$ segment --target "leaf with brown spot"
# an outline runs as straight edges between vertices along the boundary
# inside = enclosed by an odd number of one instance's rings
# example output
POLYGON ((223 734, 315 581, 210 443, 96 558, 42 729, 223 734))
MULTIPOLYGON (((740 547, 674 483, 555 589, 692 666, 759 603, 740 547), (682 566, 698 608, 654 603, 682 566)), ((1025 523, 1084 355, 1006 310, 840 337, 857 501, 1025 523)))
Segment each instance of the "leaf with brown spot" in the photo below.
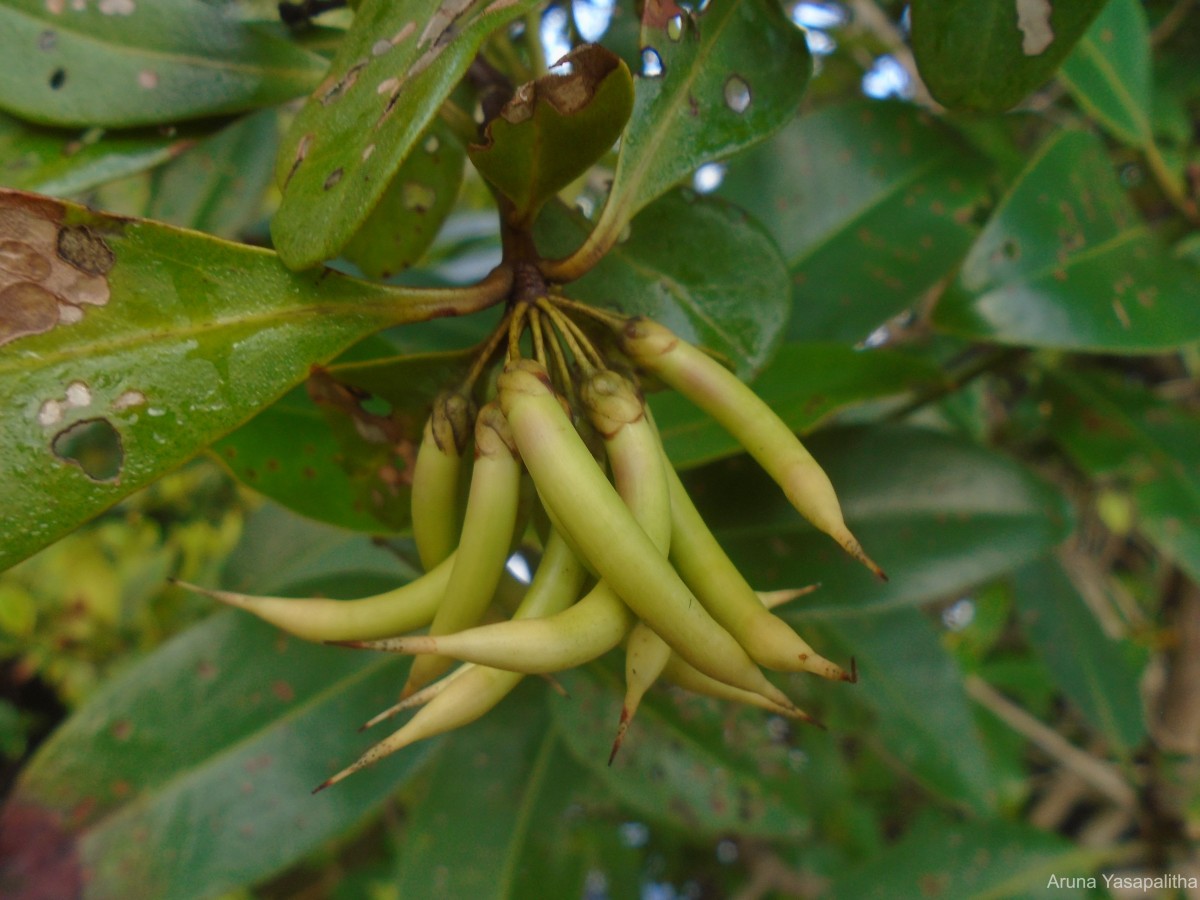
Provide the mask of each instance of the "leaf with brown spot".
POLYGON ((1085 352, 1137 354, 1175 349, 1200 340, 1200 283, 1193 269, 1171 255, 1150 230, 1118 182, 1106 150, 1099 138, 1084 131, 1064 130, 1047 139, 998 206, 964 260, 957 278, 943 295, 933 313, 934 326, 958 336, 1004 344, 1059 348, 1085 352))
POLYGON ((296 118, 283 144, 276 175, 283 189, 282 203, 272 221, 272 237, 283 261, 292 268, 304 269, 335 256, 343 249, 380 201, 403 161, 420 147, 419 142, 444 102, 463 77, 482 43, 495 31, 537 6, 534 0, 506 2, 474 0, 366 0, 360 6, 324 82, 318 86, 296 118))
POLYGON ((515 221, 531 221, 546 200, 574 180, 611 149, 625 125, 633 105, 633 79, 627 67, 616 55, 597 45, 583 45, 560 61, 570 66, 570 72, 549 74, 519 87, 515 95, 486 127, 483 141, 469 148, 470 158, 481 174, 513 202, 515 221))
POLYGON ((465 172, 465 150, 450 128, 440 120, 435 120, 402 164, 376 207, 344 249, 342 255, 372 278, 388 278, 401 272, 418 262, 433 242, 456 202, 465 172))
POLYGON ((507 284, 502 277, 483 288, 448 291, 372 285, 332 273, 293 274, 272 253, 149 222, 115 218, 32 195, 0 190, 0 245, 11 247, 0 262, 0 334, 8 339, 0 351, 0 406, 7 411, 0 435, 0 569, 13 564, 198 453, 305 378, 311 364, 329 359, 357 340, 388 325, 477 308, 502 296, 507 284), (76 464, 55 454, 54 439, 79 421, 103 419, 116 431, 122 450, 121 468, 113 478, 97 482, 76 464), (11 253, 13 240, 24 246, 11 253), (27 278, 44 272, 38 283, 27 278))
POLYGON ((278 104, 310 90, 326 67, 325 60, 263 26, 229 17, 217 6, 185 0, 132 0, 126 14, 108 14, 105 3, 55 4, 39 0, 1 0, 0 5, 0 52, 5 62, 5 86, 0 98, 0 108, 35 122, 56 125, 130 126, 199 118, 278 104))

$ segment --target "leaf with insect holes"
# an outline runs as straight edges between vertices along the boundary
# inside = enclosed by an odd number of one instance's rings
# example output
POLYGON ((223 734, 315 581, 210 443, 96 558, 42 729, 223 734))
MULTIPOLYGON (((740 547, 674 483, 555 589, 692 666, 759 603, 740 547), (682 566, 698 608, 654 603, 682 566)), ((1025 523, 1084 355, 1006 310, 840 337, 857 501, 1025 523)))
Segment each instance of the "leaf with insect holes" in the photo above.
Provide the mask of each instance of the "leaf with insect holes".
POLYGON ((803 32, 789 21, 774 0, 728 0, 703 6, 702 10, 690 13, 668 0, 647 0, 642 18, 643 72, 635 81, 634 109, 623 137, 610 195, 592 236, 568 261, 547 267, 551 274, 566 270, 574 276, 600 259, 637 212, 707 162, 733 154, 766 138, 794 115, 811 73, 811 60, 803 32))
POLYGON ((998 113, 1013 106, 1051 77, 1103 6, 1106 0, 1076 0, 1052 3, 1047 0, 914 0, 911 11, 913 51, 920 73, 935 98, 947 107, 998 113))
POLYGON ((633 102, 633 79, 626 65, 616 55, 597 45, 580 46, 560 62, 570 67, 563 73, 553 72, 519 87, 515 95, 487 125, 483 143, 469 147, 469 156, 481 175, 513 202, 517 220, 530 221, 547 199, 574 180, 612 148, 629 117, 633 102))
POLYGON ((0 569, 11 565, 199 452, 305 378, 311 364, 329 359, 369 333, 394 324, 477 307, 479 299, 492 300, 491 287, 465 293, 372 285, 328 272, 295 275, 284 268, 273 253, 158 224, 109 216, 33 195, 0 190, 0 243, 5 249, 5 265, 0 270, 0 406, 9 411, 0 427, 0 569))
POLYGON ((63 0, 0 0, 0 56, 4 58, 5 76, 0 89, 0 107, 34 122, 57 125, 135 126, 211 116, 275 105, 309 91, 326 68, 325 60, 264 27, 225 16, 218 5, 185 0, 105 0, 93 4, 63 0))
POLYGON ((399 169, 466 72, 483 42, 497 29, 534 8, 535 0, 398 0, 364 0, 325 79, 308 100, 287 134, 277 167, 277 178, 283 189, 282 203, 272 221, 272 237, 282 260, 291 268, 304 269, 335 256, 344 248, 378 204, 399 169))

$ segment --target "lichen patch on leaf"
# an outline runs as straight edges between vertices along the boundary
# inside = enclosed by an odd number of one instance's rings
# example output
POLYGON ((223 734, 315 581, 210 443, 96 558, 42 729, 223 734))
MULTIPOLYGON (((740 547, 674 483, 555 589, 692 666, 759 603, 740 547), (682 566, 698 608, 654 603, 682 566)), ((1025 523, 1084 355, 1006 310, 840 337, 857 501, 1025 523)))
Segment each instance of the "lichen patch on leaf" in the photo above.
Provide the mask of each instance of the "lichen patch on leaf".
POLYGON ((59 324, 70 324, 83 318, 82 305, 105 305, 111 296, 107 276, 115 262, 113 251, 105 239, 88 226, 63 224, 64 207, 52 201, 12 192, 0 192, 0 345, 24 337, 49 331, 59 324))
POLYGON ((1044 52, 1054 41, 1054 35, 1051 25, 1052 6, 1050 0, 1017 0, 1016 4, 1018 20, 1017 27, 1022 33, 1022 52, 1027 56, 1037 56, 1044 52))

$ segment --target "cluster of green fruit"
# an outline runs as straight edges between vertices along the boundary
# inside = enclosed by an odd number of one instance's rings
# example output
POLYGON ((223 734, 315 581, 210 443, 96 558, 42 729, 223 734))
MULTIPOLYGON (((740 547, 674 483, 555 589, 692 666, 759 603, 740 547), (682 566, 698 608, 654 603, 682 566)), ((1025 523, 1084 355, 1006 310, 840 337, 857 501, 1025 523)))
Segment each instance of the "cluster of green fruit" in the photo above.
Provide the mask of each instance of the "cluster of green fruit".
POLYGON ((614 756, 645 691, 661 677, 698 693, 758 706, 780 715, 813 721, 764 675, 761 667, 853 682, 856 676, 821 656, 769 608, 803 593, 804 589, 760 595, 750 587, 707 528, 666 456, 636 379, 648 377, 680 391, 728 430, 776 481, 799 512, 882 578, 846 526, 831 481, 787 426, 737 376, 660 324, 642 317, 626 318, 551 293, 513 301, 500 326, 480 349, 463 383, 437 397, 412 470, 412 530, 425 575, 389 593, 352 601, 263 597, 223 592, 207 592, 305 639, 416 655, 401 702, 372 719, 368 726, 419 706, 409 722, 319 787, 323 788, 407 745, 469 723, 491 709, 527 674, 545 675, 587 663, 625 641, 627 691, 614 746, 614 756), (510 620, 485 622, 510 556, 532 519, 543 550, 533 578, 510 620), (465 452, 473 442, 474 458, 460 527, 458 494, 465 452), (491 395, 476 411, 475 394, 491 395))

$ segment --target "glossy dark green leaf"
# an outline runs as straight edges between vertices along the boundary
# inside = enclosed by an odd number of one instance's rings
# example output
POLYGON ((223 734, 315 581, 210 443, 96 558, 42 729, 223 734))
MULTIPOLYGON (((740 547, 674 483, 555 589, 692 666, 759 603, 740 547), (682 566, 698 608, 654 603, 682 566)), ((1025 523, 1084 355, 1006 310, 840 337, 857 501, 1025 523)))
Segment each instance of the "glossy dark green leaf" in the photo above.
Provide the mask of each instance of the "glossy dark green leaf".
POLYGON ((274 164, 279 142, 279 120, 275 110, 267 110, 240 119, 192 148, 177 159, 156 171, 152 176, 151 199, 145 217, 231 239, 235 238, 263 215, 266 195, 272 183, 274 164))
POLYGON ((745 207, 777 237, 793 278, 793 311, 788 330, 791 338, 859 342, 884 322, 913 305, 922 294, 957 266, 977 232, 971 220, 985 195, 986 164, 950 131, 907 104, 867 101, 838 105, 799 118, 771 141, 732 162, 719 192, 745 207))
POLYGON ((151 223, 109 217, 32 195, 0 191, 0 235, 10 249, 0 301, 0 403, 11 412, 0 432, 0 504, 5 510, 0 546, 0 568, 9 566, 190 457, 243 422, 305 377, 311 364, 330 358, 362 336, 386 326, 427 316, 446 296, 438 292, 370 285, 330 273, 292 274, 271 253, 151 223))
MULTIPOLYGON (((714 836, 733 831, 746 836, 801 839, 811 831, 811 810, 805 790, 806 776, 793 771, 787 747, 772 739, 762 711, 754 710, 731 711, 725 704, 658 689, 647 696, 613 765, 607 763, 620 712, 623 689, 620 676, 612 669, 598 664, 586 670, 572 670, 559 675, 570 696, 548 699, 559 730, 572 755, 598 778, 621 803, 647 819, 679 828, 692 835, 714 836)), ((814 731, 811 740, 830 739, 814 731)))
POLYGON ((264 28, 223 16, 215 6, 190 0, 107 0, 93 4, 56 0, 4 0, 0 5, 0 47, 7 73, 0 95, 0 107, 31 121, 60 125, 132 126, 236 112, 286 101, 311 89, 327 66, 324 60, 264 28))
MULTIPOLYGON (((785 343, 752 383, 756 394, 796 432, 806 433, 840 409, 860 403, 933 388, 942 381, 941 370, 926 359, 890 350, 857 351, 843 343, 785 343)), ((744 452, 735 439, 698 408, 672 390, 648 395, 665 449, 677 468, 689 467, 744 452)))
POLYGON ((623 137, 611 192, 592 237, 580 252, 579 260, 589 266, 598 259, 638 211, 707 162, 723 158, 765 139, 793 116, 812 69, 804 33, 792 24, 773 0, 730 0, 688 12, 668 0, 650 0, 643 9, 641 37, 643 68, 637 80, 633 113, 623 137))
POLYGON ((871 900, 898 897, 951 897, 971 900, 1045 897, 1051 877, 1064 880, 1052 888, 1054 898, 1083 898, 1091 895, 1068 879, 1090 875, 1103 862, 1105 850, 1081 848, 1060 836, 1019 824, 995 820, 952 824, 932 817, 919 822, 903 839, 888 850, 834 878, 828 896, 842 900, 871 900))
POLYGON ((406 825, 395 884, 402 897, 430 896, 517 899, 512 883, 520 854, 531 834, 545 826, 531 817, 556 756, 557 737, 548 727, 548 714, 541 696, 548 688, 535 680, 521 686, 485 718, 455 733, 447 742, 430 774, 431 781, 406 825))
POLYGON ((424 137, 418 141, 420 148, 405 159, 376 207, 344 249, 342 255, 370 277, 387 278, 408 268, 418 261, 433 242, 455 203, 463 180, 465 152, 460 142, 445 123, 435 119, 424 137))
POLYGON ((612 148, 629 118, 634 98, 633 77, 619 57, 598 45, 582 45, 562 60, 571 67, 565 73, 552 72, 519 88, 514 96, 487 125, 482 143, 469 147, 470 158, 479 172, 513 203, 516 221, 530 221, 546 200, 575 180, 612 148))
POLYGON ((415 549, 407 542, 380 544, 377 539, 301 516, 282 506, 268 501, 263 503, 246 518, 241 539, 225 562, 221 572, 221 587, 230 590, 268 595, 350 597, 383 592, 420 574, 415 549))
MULTIPOLYGON (((742 377, 749 377, 763 366, 781 337, 789 309, 787 271, 773 241, 763 228, 743 211, 724 201, 679 190, 664 197, 645 209, 631 224, 629 234, 588 274, 564 289, 570 297, 630 314, 643 314, 655 318, 690 341, 701 345, 730 361, 742 377)), ((581 218, 554 206, 538 221, 544 247, 561 247, 585 226, 581 218)))
MULTIPOLYGON (((409 525, 411 492, 408 469, 435 394, 463 377, 474 356, 469 351, 407 356, 384 356, 358 361, 340 361, 327 368, 331 378, 362 393, 335 406, 313 400, 330 389, 327 381, 309 381, 309 387, 294 390, 212 447, 214 454, 245 484, 305 516, 354 530, 378 533, 401 531, 409 525)), ((387 346, 383 339, 374 339, 378 346, 387 346)))
POLYGON ((86 131, 55 129, 34 125, 0 114, 0 185, 18 189, 59 196, 75 195, 110 181, 136 174, 173 159, 193 145, 205 132, 198 129, 145 129, 117 132, 86 131))
POLYGON ((819 610, 822 616, 857 615, 864 610, 918 604, 953 595, 1039 557, 1068 534, 1071 513, 1062 495, 1018 464, 963 438, 915 428, 881 427, 828 429, 806 442, 839 493, 847 524, 891 579, 882 585, 829 538, 807 525, 774 485, 748 457, 697 470, 688 483, 705 519, 750 582, 759 590, 821 583, 821 590, 788 606, 801 623, 806 610, 819 610))
POLYGON ((401 661, 290 640, 245 614, 231 611, 218 615, 168 643, 97 694, 39 750, 4 809, 2 826, 16 837, 7 862, 17 887, 46 896, 74 896, 86 873, 88 897, 168 896, 205 898, 264 879, 359 822, 422 764, 431 747, 420 746, 313 798, 311 788, 366 748, 354 726, 394 701, 407 669, 401 661), (43 864, 24 868, 22 862, 41 859, 43 864))
POLYGON ((1047 141, 1001 203, 965 260, 958 278, 934 309, 934 324, 947 332, 980 340, 1096 352, 1139 353, 1166 350, 1200 339, 1200 283, 1191 270, 1161 247, 1119 186, 1100 139, 1081 131, 1064 131, 1047 141))
MULTIPOLYGON (((861 705, 875 721, 867 728, 866 743, 945 802, 957 803, 985 816, 994 809, 996 783, 984 745, 973 721, 971 705, 963 688, 961 670, 943 646, 928 619, 918 610, 904 608, 869 612, 850 617, 805 616, 803 631, 812 642, 814 630, 825 638, 817 643, 823 654, 839 659, 856 659, 860 683, 830 703, 835 707, 842 703, 861 705), (820 630, 811 628, 814 618, 820 630)), ((831 713, 832 727, 837 731, 837 718, 831 713)))
POLYGON ((404 159, 413 151, 443 103, 465 73, 483 42, 495 31, 533 7, 533 1, 456 3, 433 0, 364 0, 327 76, 298 114, 286 138, 277 169, 277 179, 283 187, 283 201, 272 222, 272 236, 282 259, 292 268, 304 269, 337 255, 359 229, 384 194, 404 159))
POLYGON ((1056 370, 1046 384, 1046 395, 1051 404, 1051 434, 1081 467, 1097 476, 1120 477, 1130 484, 1137 514, 1135 524, 1164 554, 1175 561, 1194 578, 1200 579, 1200 417, 1135 384, 1083 372, 1063 369, 1056 370))
POLYGON ((1110 0, 1063 64, 1059 76, 1079 105, 1094 119, 1118 139, 1134 146, 1144 146, 1153 139, 1150 122, 1152 89, 1149 32, 1145 11, 1139 0, 1110 0))
POLYGON ((1012 107, 1053 75, 1104 5, 1106 0, 1075 0, 1069 3, 1048 3, 1035 0, 921 0, 914 0, 911 10, 911 40, 920 74, 935 98, 947 107, 996 112, 1012 107))
POLYGON ((1062 690, 1119 755, 1127 758, 1146 735, 1138 689, 1139 672, 1130 653, 1131 647, 1109 638, 1060 565, 1049 558, 1026 566, 1014 575, 1014 591, 1023 630, 1062 690))
POLYGON ((229 470, 250 487, 308 517, 360 531, 379 533, 391 530, 380 517, 372 514, 369 504, 369 484, 364 485, 347 471, 343 451, 321 410, 313 403, 305 389, 298 387, 260 413, 249 422, 213 446, 213 454, 228 466, 229 470))

